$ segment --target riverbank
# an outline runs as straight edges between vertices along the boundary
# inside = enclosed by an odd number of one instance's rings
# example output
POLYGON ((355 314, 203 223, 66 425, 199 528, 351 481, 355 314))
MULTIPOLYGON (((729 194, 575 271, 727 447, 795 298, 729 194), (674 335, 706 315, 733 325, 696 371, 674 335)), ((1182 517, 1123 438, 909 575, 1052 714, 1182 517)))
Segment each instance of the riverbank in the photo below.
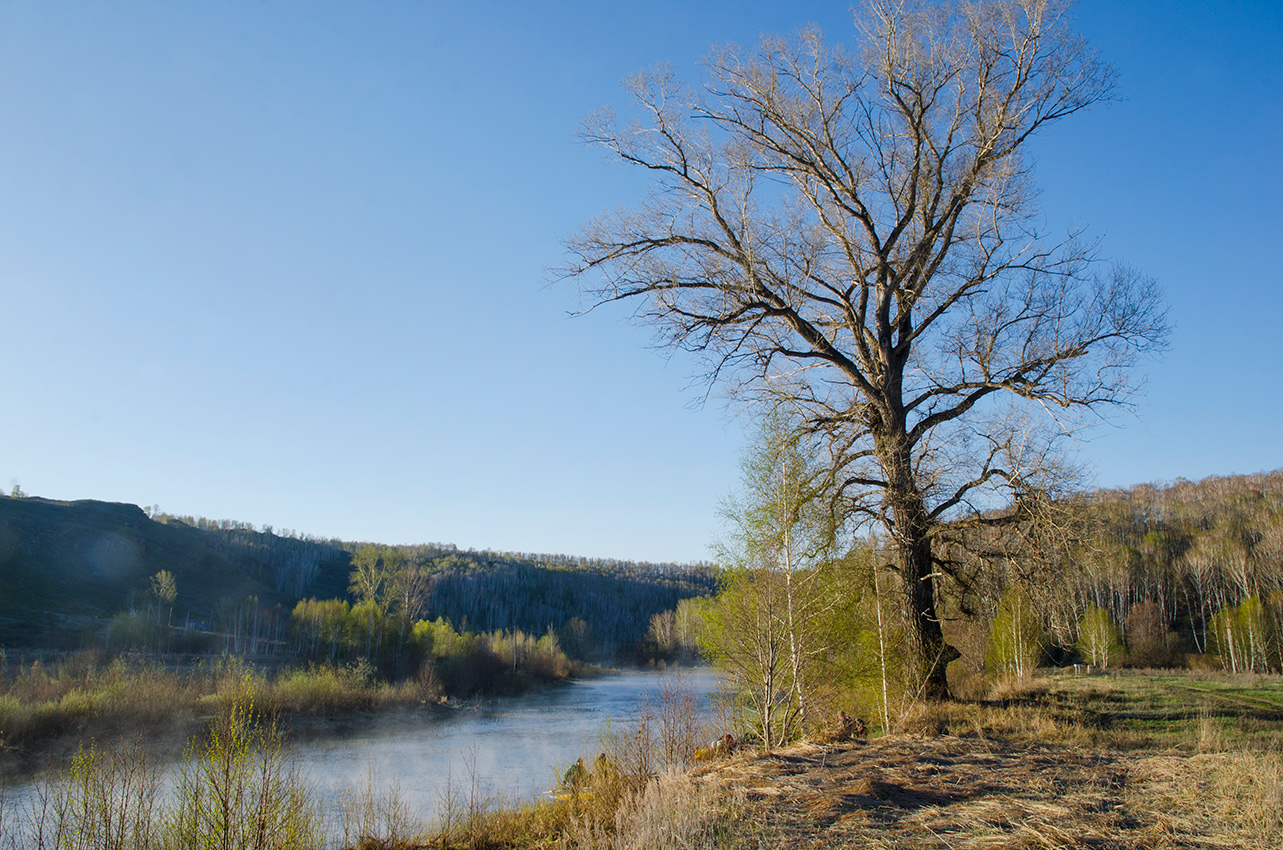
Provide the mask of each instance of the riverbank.
POLYGON ((904 719, 897 732, 867 742, 801 743, 767 754, 744 750, 682 772, 661 773, 643 788, 615 800, 613 813, 594 813, 593 802, 569 818, 549 803, 517 813, 496 813, 493 829, 476 842, 448 846, 611 848, 615 850, 837 850, 841 848, 941 848, 1076 847, 1151 848, 1229 847, 1268 850, 1283 846, 1283 678, 1206 676, 1163 671, 1122 676, 1053 678, 1002 689, 1001 700, 921 706, 904 719))
POLYGON ((704 669, 670 677, 642 670, 580 682, 540 694, 476 704, 436 720, 389 715, 365 730, 316 742, 285 741, 278 728, 256 709, 250 680, 244 681, 175 762, 157 756, 152 740, 84 742, 64 769, 45 772, 33 782, 0 783, 0 849, 55 847, 38 835, 85 834, 128 822, 130 835, 100 845, 106 848, 197 846, 193 838, 244 820, 241 815, 289 800, 286 828, 264 848, 365 848, 546 846, 553 837, 611 832, 618 817, 648 792, 653 773, 687 762, 703 732, 695 725, 706 704, 698 695, 715 685, 716 675, 704 669), (222 798, 234 794, 234 812, 212 813, 208 823, 190 822, 189 811, 202 800, 222 798), (553 799, 540 793, 553 788, 578 756, 591 765, 582 778, 553 799), (489 781, 499 776, 506 782, 498 789, 489 781))
POLYGON ((184 745, 235 694, 247 694, 258 711, 273 718, 287 734, 308 737, 322 736, 337 723, 349 727, 389 714, 407 712, 441 714, 492 697, 534 692, 569 682, 571 676, 599 675, 601 668, 580 664, 564 665, 557 676, 542 676, 518 670, 497 681, 492 691, 451 695, 428 667, 423 675, 394 682, 379 678, 369 664, 289 666, 260 666, 235 657, 173 661, 123 656, 105 662, 93 653, 83 653, 16 666, 0 679, 0 775, 25 775, 53 764, 66 763, 83 741, 142 736, 163 755, 181 755, 184 745))

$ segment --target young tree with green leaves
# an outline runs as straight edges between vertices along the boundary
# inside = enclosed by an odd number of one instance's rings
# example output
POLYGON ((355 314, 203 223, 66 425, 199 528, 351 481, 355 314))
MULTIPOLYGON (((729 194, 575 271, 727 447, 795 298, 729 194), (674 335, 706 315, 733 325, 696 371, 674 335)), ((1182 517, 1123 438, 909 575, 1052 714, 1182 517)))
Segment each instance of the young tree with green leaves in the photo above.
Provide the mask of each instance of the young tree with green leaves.
POLYGON ((1041 661, 1046 642, 1046 638, 1041 619, 1019 586, 1011 588, 1002 596, 990 625, 989 642, 986 654, 986 667, 990 675, 996 678, 1014 677, 1022 679, 1030 676, 1041 661))
POLYGON ((1122 658, 1125 652, 1120 631, 1110 612, 1091 604, 1084 612, 1078 622, 1078 638, 1076 646, 1079 653, 1086 663, 1103 668, 1108 667, 1122 658))
POLYGON ((730 671, 752 704, 767 748, 808 726, 815 664, 828 650, 824 620, 839 601, 823 583, 834 556, 838 523, 829 494, 827 473, 815 463, 812 448, 780 411, 762 420, 761 430, 742 462, 742 490, 727 500, 722 511, 727 533, 716 549, 717 560, 727 572, 726 588, 710 611, 706 642, 713 660, 730 671))
POLYGON ((153 575, 150 581, 151 592, 161 609, 166 612, 165 623, 167 628, 172 621, 172 610, 177 594, 176 582, 172 573, 167 570, 162 570, 153 575))

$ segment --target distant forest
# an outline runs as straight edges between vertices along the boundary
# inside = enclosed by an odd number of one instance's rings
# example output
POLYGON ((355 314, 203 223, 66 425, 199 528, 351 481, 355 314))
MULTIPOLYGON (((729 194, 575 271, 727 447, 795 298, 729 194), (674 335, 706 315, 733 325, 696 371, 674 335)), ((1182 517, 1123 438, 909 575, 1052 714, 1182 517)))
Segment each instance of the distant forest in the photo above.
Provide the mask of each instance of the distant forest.
POLYGON ((1283 469, 1270 472, 1090 492, 1069 504, 1061 541, 1050 544, 1041 557, 1024 566, 1034 572, 1038 601, 1054 646, 1075 646, 1081 638, 1083 613, 1093 609, 1105 612, 1116 625, 1132 664, 1159 666, 1170 664, 1181 654, 1212 655, 1230 671, 1279 669, 1283 658, 1279 627, 1283 622, 1283 469))
MULTIPOLYGON (((67 649, 85 645, 267 655, 296 652, 309 633, 297 620, 308 606, 326 602, 347 606, 347 618, 360 604, 377 607, 387 629, 404 633, 416 621, 442 620, 461 632, 519 632, 529 635, 562 634, 584 658, 637 652, 653 615, 675 608, 680 599, 716 592, 716 572, 708 565, 653 564, 549 554, 462 550, 446 543, 391 547, 321 538, 236 521, 172 515, 155 508, 90 501, 60 502, 22 495, 0 497, 0 646, 67 649), (362 587, 354 583, 362 557, 374 572, 374 584, 362 587)), ((345 638, 348 644, 373 647, 368 633, 363 641, 345 638)))
POLYGON ((941 602, 946 635, 963 656, 950 671, 971 682, 1023 674, 1039 664, 1085 663, 1100 667, 1212 667, 1234 672, 1283 671, 1283 469, 1271 472, 1089 491, 1054 505, 1038 524, 956 539, 949 554, 951 575, 941 602))

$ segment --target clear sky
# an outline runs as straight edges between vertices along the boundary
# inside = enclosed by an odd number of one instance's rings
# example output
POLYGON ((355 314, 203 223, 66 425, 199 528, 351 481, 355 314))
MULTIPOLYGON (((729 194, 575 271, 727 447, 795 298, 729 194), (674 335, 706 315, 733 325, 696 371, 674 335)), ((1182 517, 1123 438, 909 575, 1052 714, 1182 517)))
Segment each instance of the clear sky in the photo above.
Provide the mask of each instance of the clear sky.
MULTIPOLYGON (((546 269, 562 261, 561 240, 598 211, 637 199, 643 180, 573 140, 578 122, 599 106, 624 105, 619 79, 663 60, 691 79, 710 44, 747 43, 815 21, 835 41, 852 32, 846 2, 312 2, 7 2, 0 3, 0 485, 51 498, 115 500, 350 539, 678 561, 706 559, 719 500, 736 485, 745 422, 689 386, 690 360, 657 352, 621 308, 570 318, 578 303, 571 286, 547 284, 546 269)), ((1282 467, 1283 213, 1283 4, 1089 0, 1078 7, 1079 28, 1120 71, 1124 100, 1057 125, 1038 143, 1038 177, 1049 226, 1086 225, 1106 252, 1156 276, 1167 290, 1175 330, 1165 359, 1148 363, 1149 392, 1137 412, 1080 447, 1103 487, 1282 467)))

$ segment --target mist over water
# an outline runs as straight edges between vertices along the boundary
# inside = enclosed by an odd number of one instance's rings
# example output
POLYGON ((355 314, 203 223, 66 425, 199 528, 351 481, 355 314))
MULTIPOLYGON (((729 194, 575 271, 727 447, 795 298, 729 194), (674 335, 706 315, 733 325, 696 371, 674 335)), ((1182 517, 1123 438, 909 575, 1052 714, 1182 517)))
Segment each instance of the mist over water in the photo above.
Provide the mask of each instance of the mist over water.
POLYGON ((485 797, 500 796, 512 800, 530 800, 555 787, 567 767, 581 756, 588 762, 601 750, 600 739, 608 724, 616 731, 627 731, 635 724, 640 700, 647 698, 656 710, 664 680, 679 676, 697 699, 697 710, 707 719, 711 706, 710 694, 717 690, 718 678, 712 668, 693 668, 675 672, 632 671, 578 682, 535 695, 495 700, 477 709, 460 709, 448 716, 398 715, 348 736, 299 743, 293 748, 302 771, 324 800, 334 800, 344 789, 362 786, 372 775, 375 789, 395 784, 409 807, 426 821, 434 818, 443 800, 452 793, 466 799, 474 790, 485 797))
MULTIPOLYGON (((657 712, 664 683, 679 681, 695 697, 697 714, 711 721, 712 697, 720 681, 712 667, 664 671, 631 671, 575 682, 537 694, 500 699, 443 713, 397 713, 360 726, 358 731, 293 742, 287 748, 323 807, 332 843, 339 837, 339 797, 346 791, 359 789, 372 781, 375 794, 394 786, 410 814, 430 826, 450 794, 465 803, 474 793, 481 800, 529 801, 556 787, 568 766, 582 756, 587 763, 601 751, 601 737, 607 728, 628 735, 635 726, 641 700, 649 699, 652 712, 657 712)), ((22 846, 17 836, 28 835, 29 819, 38 797, 38 780, 4 786, 0 801, 0 834, 0 850, 22 846)), ((175 761, 160 765, 162 798, 172 793, 179 766, 175 761)))

